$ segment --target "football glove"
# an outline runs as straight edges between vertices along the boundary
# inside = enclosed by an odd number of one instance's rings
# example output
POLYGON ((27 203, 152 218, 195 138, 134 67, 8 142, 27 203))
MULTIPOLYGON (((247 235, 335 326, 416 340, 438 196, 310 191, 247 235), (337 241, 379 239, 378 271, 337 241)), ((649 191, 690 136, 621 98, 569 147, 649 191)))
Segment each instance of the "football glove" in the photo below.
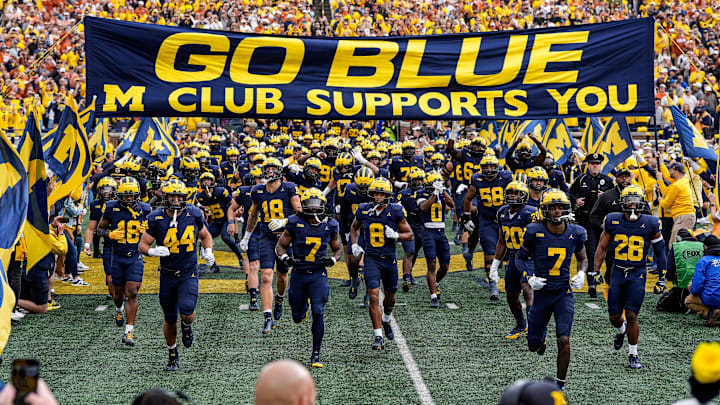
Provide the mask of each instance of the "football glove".
POLYGON ((465 229, 469 232, 471 233, 475 230, 475 225, 472 221, 470 213, 463 213, 462 217, 461 215, 461 220, 465 229))
POLYGON ((336 264, 336 260, 333 256, 324 258, 324 266, 327 267, 331 267, 335 265, 336 264))
POLYGON ((287 223, 288 219, 272 219, 268 225, 269 229, 274 232, 279 230, 284 227, 287 223))
POLYGON ((529 285, 530 285, 533 290, 539 290, 543 288, 546 284, 546 278, 531 276, 528 280, 529 285))
POLYGON ((363 165, 367 163, 367 159, 364 158, 362 154, 362 150, 358 147, 357 147, 353 149, 352 150, 351 154, 359 164, 363 165))
POLYGON ((157 246, 159 247, 149 248, 148 251, 148 256, 157 257, 166 257, 170 255, 170 252, 168 248, 164 246, 157 246))
POLYGON ((397 189, 403 189, 407 187, 408 185, 408 183, 406 182, 396 181, 395 180, 394 185, 397 189))
POLYGON ((112 240, 116 240, 117 241, 125 239, 125 230, 122 228, 118 228, 108 233, 108 238, 112 240))
POLYGON ((286 254, 284 254, 284 255, 280 257, 280 260, 284 266, 291 267, 295 264, 295 260, 293 258, 286 254))
POLYGON ((460 195, 468 189, 468 186, 464 184, 460 184, 457 188, 456 190, 456 194, 460 195))
POLYGON ((390 226, 386 225, 385 226, 385 237, 389 239, 397 240, 399 237, 399 233, 391 228, 390 226))
POLYGON ((243 252, 247 252, 249 244, 249 240, 252 234, 250 233, 245 233, 244 237, 243 238, 238 245, 238 248, 243 252))
POLYGON ((364 253, 364 249, 357 244, 353 244, 351 248, 352 254, 355 256, 359 256, 363 254, 364 253))
POLYGON ((434 193, 438 196, 440 196, 442 193, 444 188, 442 182, 438 181, 435 181, 433 184, 434 193))
POLYGON ((213 253, 213 251, 211 247, 207 247, 209 248, 201 248, 200 251, 200 257, 205 260, 206 264, 209 266, 211 266, 215 264, 215 259, 213 253))
POLYGON ((581 271, 580 271, 571 279, 570 284, 573 289, 580 289, 583 287, 585 280, 585 276, 586 278, 585 272, 581 271))

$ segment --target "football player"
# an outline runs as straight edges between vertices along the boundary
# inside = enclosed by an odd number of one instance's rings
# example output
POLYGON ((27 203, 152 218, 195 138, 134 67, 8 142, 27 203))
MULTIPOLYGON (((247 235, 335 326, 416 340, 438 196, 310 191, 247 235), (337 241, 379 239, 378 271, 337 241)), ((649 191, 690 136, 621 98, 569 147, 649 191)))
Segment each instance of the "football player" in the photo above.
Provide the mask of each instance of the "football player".
POLYGON ((418 284, 413 279, 412 272, 415 262, 420 250, 423 246, 422 222, 417 202, 416 192, 422 190, 426 176, 424 171, 418 168, 413 167, 409 176, 410 187, 404 189, 398 192, 396 198, 396 202, 404 207, 407 216, 406 219, 413 232, 414 237, 413 241, 401 242, 404 252, 402 264, 403 276, 402 290, 408 293, 412 285, 418 284))
MULTIPOLYGON (((360 283, 360 267, 361 257, 352 254, 352 244, 350 238, 350 229, 358 208, 361 204, 369 202, 368 190, 375 178, 372 172, 369 168, 364 167, 359 169, 355 174, 354 182, 347 185, 343 196, 339 199, 340 211, 340 220, 341 238, 346 247, 346 259, 350 281, 349 298, 354 299, 357 295, 360 283)), ((369 298, 366 293, 363 303, 369 305, 369 298)))
POLYGON ((390 341, 395 338, 390 324, 392 311, 395 304, 395 294, 397 290, 398 274, 396 255, 396 241, 412 241, 413 233, 405 218, 403 208, 398 204, 391 203, 393 190, 390 181, 384 178, 376 178, 369 186, 368 193, 373 202, 360 204, 357 210, 350 234, 352 246, 352 255, 357 256, 364 255, 364 261, 365 281, 370 301, 369 306, 369 311, 374 331, 375 339, 372 345, 372 350, 380 350, 384 349, 383 328, 386 336, 390 341), (379 289, 381 280, 385 294, 382 312, 379 303, 379 289), (361 230, 364 248, 359 245, 361 230))
POLYGON ((140 186, 137 180, 131 177, 124 177, 119 181, 116 193, 117 199, 106 202, 102 210, 103 215, 98 224, 97 230, 98 234, 111 240, 110 269, 110 277, 113 288, 112 294, 116 309, 115 316, 115 321, 118 327, 122 327, 125 322, 125 306, 124 301, 127 296, 127 320, 122 342, 130 346, 134 346, 134 325, 138 307, 137 295, 142 284, 144 266, 142 257, 138 250, 138 243, 147 225, 147 216, 151 211, 150 205, 140 201, 140 186))
POLYGON ((424 166, 423 158, 416 155, 416 147, 414 141, 407 140, 402 143, 402 156, 398 157, 393 157, 390 162, 389 171, 391 178, 394 182, 393 184, 396 188, 401 189, 406 187, 412 167, 416 167, 422 169, 424 166))
POLYGON ((664 283, 667 260, 665 254, 665 246, 661 231, 661 223, 657 217, 643 213, 645 206, 644 191, 638 185, 629 185, 622 190, 620 197, 621 213, 609 213, 604 220, 603 231, 594 257, 595 269, 599 269, 605 257, 609 246, 614 254, 614 261, 607 298, 610 323, 619 330, 614 339, 614 349, 621 350, 626 333, 628 335, 629 351, 629 364, 632 369, 642 368, 638 354, 639 323, 637 317, 644 299, 647 274, 646 263, 650 244, 652 245, 657 263, 659 275, 657 283, 664 283))
MULTIPOLYGON (((239 187, 235 194, 227 211, 228 223, 227 231, 231 236, 235 237, 238 231, 236 219, 236 213, 239 209, 243 210, 239 219, 242 224, 242 233, 245 234, 248 217, 252 203, 252 198, 251 191, 253 186, 259 184, 263 184, 262 172, 260 167, 256 166, 251 170, 249 175, 246 180, 246 185, 239 187)), ((249 310, 256 311, 260 309, 257 298, 259 283, 258 275, 259 265, 259 255, 258 242, 260 231, 253 235, 249 242, 244 267, 246 270, 247 289, 249 297, 249 310)))
MULTIPOLYGON (((88 225, 85 234, 85 240, 89 241, 96 233, 98 222, 101 220, 105 203, 114 199, 117 188, 117 183, 111 176, 101 178, 97 186, 99 197, 90 203, 90 212, 88 225)), ((111 243, 109 238, 104 237, 102 252, 103 268, 106 275, 106 284, 108 288, 108 299, 112 299, 114 289, 111 280, 111 260, 111 243)), ((84 253, 89 256, 93 253, 90 248, 90 243, 85 241, 84 248, 84 253)), ((96 254, 99 246, 94 246, 96 254)))
POLYGON ((570 357, 570 337, 574 313, 574 296, 571 288, 578 289, 583 287, 588 264, 584 244, 587 237, 585 229, 576 224, 568 223, 570 212, 570 201, 564 192, 556 189, 549 189, 543 196, 541 203, 542 222, 528 224, 526 229, 523 242, 516 256, 515 264, 520 272, 527 275, 528 283, 534 291, 533 305, 529 313, 527 339, 529 350, 542 356, 546 349, 546 334, 548 321, 554 315, 558 349, 556 382, 560 388, 564 388, 570 357), (578 274, 570 279, 570 266, 573 253, 577 260, 578 274), (532 257, 533 267, 527 264, 532 257))
POLYGON ((293 267, 288 290, 288 297, 294 322, 299 323, 307 318, 308 305, 311 309, 313 318, 312 327, 313 343, 311 355, 311 364, 313 368, 324 367, 319 357, 324 333, 324 308, 329 296, 329 288, 327 268, 335 265, 342 257, 342 248, 338 235, 339 229, 337 221, 326 216, 326 196, 317 188, 310 188, 301 195, 302 213, 291 216, 275 248, 277 255, 284 264, 293 267), (332 256, 327 257, 328 245, 332 250, 332 256))
POLYGON ((539 209, 542 196, 543 193, 548 187, 549 178, 545 170, 539 166, 535 166, 527 171, 526 178, 527 184, 529 191, 529 197, 526 204, 539 209))
POLYGON ((522 290, 528 314, 533 304, 533 291, 515 264, 515 255, 522 244, 526 226, 536 220, 538 212, 536 208, 527 204, 529 192, 525 182, 513 181, 506 186, 504 197, 505 205, 498 210, 497 217, 499 233, 496 248, 496 254, 490 269, 490 280, 499 281, 498 270, 503 260, 507 257, 508 263, 505 273, 505 281, 506 299, 517 325, 504 338, 511 339, 517 339, 527 331, 527 323, 523 313, 519 295, 522 290))
MULTIPOLYGON (((439 284, 447 273, 450 261, 450 252, 449 243, 445 233, 445 213, 448 208, 453 209, 454 205, 451 197, 445 189, 442 176, 438 173, 433 172, 425 177, 424 189, 417 190, 414 194, 419 211, 419 217, 421 225, 422 245, 427 264, 427 271, 426 280, 430 292, 431 308, 439 308, 439 284), (436 258, 439 263, 439 269, 436 275, 436 258)), ((413 230, 416 239, 418 234, 413 230)))
MULTIPOLYGON (((485 258, 484 262, 486 275, 489 274, 491 263, 494 258, 498 237, 497 211, 502 206, 505 187, 514 178, 508 170, 500 170, 499 160, 493 155, 486 155, 480 162, 482 171, 473 175, 471 179, 471 183, 465 197, 463 213, 461 218, 463 225, 471 234, 468 243, 467 250, 463 250, 466 262, 470 262, 470 270, 474 251, 478 241, 480 242, 485 258), (474 219, 471 213, 473 201, 478 196, 477 214, 474 219)), ((496 281, 489 280, 488 287, 491 300, 495 301, 499 300, 499 292, 496 281)))
POLYGON ((241 182, 242 178, 239 178, 239 151, 235 146, 231 146, 226 149, 226 159, 220 165, 221 172, 226 184, 231 191, 235 190, 241 182))
POLYGON ((522 134, 518 135, 506 154, 506 164, 514 174, 521 173, 526 173, 531 167, 543 165, 547 155, 546 149, 542 144, 531 132, 525 135, 522 134), (535 156, 533 156, 531 141, 537 146, 539 153, 535 156))
POLYGON ((240 244, 240 250, 248 251, 249 242, 256 229, 260 234, 258 241, 258 248, 262 281, 261 286, 261 294, 264 317, 263 334, 271 333, 275 327, 273 319, 280 320, 282 313, 282 306, 287 285, 289 267, 282 263, 277 257, 274 250, 279 237, 292 213, 301 211, 300 200, 294 183, 282 181, 282 163, 277 158, 269 158, 263 163, 262 174, 266 184, 255 185, 250 192, 253 203, 250 209, 247 225, 247 230, 240 244), (273 290, 272 285, 273 271, 277 264, 277 295, 273 298, 273 290))
POLYGON ((178 313, 181 320, 181 338, 183 345, 187 348, 191 347, 194 337, 191 325, 195 318, 199 287, 198 280, 198 265, 197 240, 200 239, 202 247, 198 255, 211 267, 215 261, 212 249, 213 242, 200 209, 187 203, 188 190, 180 180, 171 178, 162 185, 164 207, 149 213, 147 228, 140 241, 139 250, 144 255, 160 257, 160 266, 159 299, 164 315, 163 331, 169 354, 169 359, 165 370, 174 371, 179 368, 179 362, 177 346, 177 327, 178 313), (154 241, 157 247, 150 247, 154 241))
MULTIPOLYGON (((197 200, 199 205, 207 209, 209 213, 208 224, 208 230, 211 234, 213 238, 220 236, 224 242, 236 256, 239 262, 239 266, 243 268, 243 257, 235 241, 227 231, 228 222, 226 217, 228 209, 231 204, 231 196, 226 188, 219 186, 215 183, 215 178, 212 173, 206 172, 199 177, 200 189, 197 195, 197 200)), ((214 264, 209 271, 212 273, 220 272, 216 264, 214 264)))

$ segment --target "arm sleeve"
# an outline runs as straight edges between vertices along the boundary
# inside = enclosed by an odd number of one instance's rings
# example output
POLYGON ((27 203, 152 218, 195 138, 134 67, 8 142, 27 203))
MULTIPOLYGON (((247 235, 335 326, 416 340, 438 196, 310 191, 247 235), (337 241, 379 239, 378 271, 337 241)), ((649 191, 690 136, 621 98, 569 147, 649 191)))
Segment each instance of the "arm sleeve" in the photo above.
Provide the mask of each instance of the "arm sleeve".
POLYGON ((667 258, 665 248, 665 242, 661 237, 660 240, 653 243, 653 248, 655 256, 657 262, 658 278, 660 280, 664 280, 667 270, 667 258))
POLYGON ((527 262, 529 258, 529 252, 522 248, 520 248, 515 256, 515 264, 520 273, 529 277, 534 275, 532 267, 528 266, 527 262))

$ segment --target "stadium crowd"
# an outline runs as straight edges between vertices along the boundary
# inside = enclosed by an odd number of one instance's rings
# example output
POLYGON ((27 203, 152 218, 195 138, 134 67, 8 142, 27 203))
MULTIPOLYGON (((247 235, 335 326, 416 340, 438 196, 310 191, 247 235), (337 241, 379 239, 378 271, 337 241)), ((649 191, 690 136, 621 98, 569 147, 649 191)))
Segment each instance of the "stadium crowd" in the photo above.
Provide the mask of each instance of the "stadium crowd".
MULTIPOLYGON (((250 308, 264 311, 263 333, 272 333, 286 294, 296 323, 312 309, 313 347, 311 365, 322 367, 319 355, 324 330, 322 293, 293 300, 294 285, 315 283, 309 261, 330 268, 344 255, 348 268, 349 299, 358 295, 360 270, 364 267, 366 300, 373 326, 373 349, 381 350, 393 334, 389 321, 399 280, 380 276, 399 241, 404 251, 401 286, 407 292, 415 283, 411 271, 420 248, 424 250, 431 307, 439 308, 440 282, 449 270, 449 240, 462 247, 468 271, 476 271, 471 259, 478 243, 486 257, 479 278, 493 300, 499 300, 498 270, 509 257, 508 268, 518 272, 517 280, 506 279, 507 300, 516 325, 506 337, 513 340, 527 333, 531 351, 545 352, 544 325, 531 324, 532 313, 523 314, 520 297, 538 313, 548 298, 538 291, 557 288, 544 277, 534 276, 527 254, 532 247, 507 232, 541 223, 575 232, 579 241, 568 250, 564 288, 588 286, 594 299, 598 286, 640 267, 658 275, 655 293, 666 293, 666 309, 699 312, 707 326, 717 326, 720 316, 720 232, 714 163, 682 155, 669 106, 679 105, 711 146, 717 149, 720 5, 703 1, 644 3, 563 0, 523 2, 366 0, 330 2, 333 17, 324 17, 310 2, 66 1, 9 2, 4 11, 0 41, 2 88, 0 129, 19 137, 33 102, 46 132, 57 123, 68 96, 86 105, 82 15, 90 15, 129 21, 267 34, 335 36, 433 35, 583 24, 650 16, 656 19, 656 111, 653 122, 638 116, 632 126, 648 135, 646 142, 637 142, 632 155, 608 176, 599 172, 604 156, 577 149, 566 163, 558 165, 536 137, 518 133, 504 160, 479 132, 480 122, 411 122, 412 131, 405 131, 401 122, 248 119, 230 120, 186 118, 179 128, 181 156, 164 164, 115 154, 111 146, 88 183, 51 207, 53 251, 34 268, 20 271, 27 247, 21 238, 8 276, 19 300, 13 319, 60 308, 52 289, 55 282, 84 288, 82 253, 103 257, 116 324, 125 327, 123 343, 135 345, 133 326, 142 276, 141 254, 161 257, 163 281, 179 292, 197 265, 196 253, 183 257, 181 245, 202 241, 200 257, 215 272, 212 238, 220 236, 247 272, 250 308), (615 213, 643 225, 638 235, 612 234, 606 218, 615 213), (305 233, 319 244, 299 257, 292 239, 305 233), (619 255, 618 238, 628 246, 641 239, 645 249, 619 255), (578 276, 569 278, 569 262, 574 254, 580 266, 578 276), (381 311, 378 291, 381 280, 386 293, 381 311), (444 229, 445 215, 452 216, 453 231, 444 229), (273 291, 273 268, 277 266, 277 295, 273 291), (307 271, 298 275, 288 276, 288 267, 307 271), (662 140, 656 144, 649 137, 657 129, 662 140), (325 229, 316 236, 305 223, 325 229), (666 278, 678 288, 666 292, 666 278), (516 220, 507 230, 497 223, 516 220), (82 228, 84 212, 88 213, 89 225, 82 228), (606 262, 606 274, 598 274, 602 262, 606 262)), ((177 322, 179 317, 182 343, 190 348, 198 287, 169 298, 159 294, 165 315, 170 370, 177 370, 177 322)), ((631 368, 641 368, 637 351, 637 313, 641 304, 628 299, 609 319, 618 332, 615 343, 619 350, 627 333, 631 368)), ((137 124, 129 119, 113 119, 112 128, 124 135, 137 124)), ((569 361, 569 338, 558 329, 558 365, 565 350, 569 361)), ((558 369, 557 383, 562 387, 566 375, 558 369)))

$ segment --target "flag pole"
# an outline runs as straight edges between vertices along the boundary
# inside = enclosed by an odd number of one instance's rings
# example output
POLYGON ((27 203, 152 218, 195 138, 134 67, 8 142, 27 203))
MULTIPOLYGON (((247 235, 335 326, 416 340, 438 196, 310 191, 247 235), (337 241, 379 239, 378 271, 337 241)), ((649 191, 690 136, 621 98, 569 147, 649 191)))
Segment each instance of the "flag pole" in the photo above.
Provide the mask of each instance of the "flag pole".
POLYGON ((657 159, 657 165, 659 171, 660 169, 660 154, 659 149, 658 132, 656 119, 656 115, 654 113, 652 117, 653 121, 654 134, 655 142, 655 150, 658 154, 657 159))

